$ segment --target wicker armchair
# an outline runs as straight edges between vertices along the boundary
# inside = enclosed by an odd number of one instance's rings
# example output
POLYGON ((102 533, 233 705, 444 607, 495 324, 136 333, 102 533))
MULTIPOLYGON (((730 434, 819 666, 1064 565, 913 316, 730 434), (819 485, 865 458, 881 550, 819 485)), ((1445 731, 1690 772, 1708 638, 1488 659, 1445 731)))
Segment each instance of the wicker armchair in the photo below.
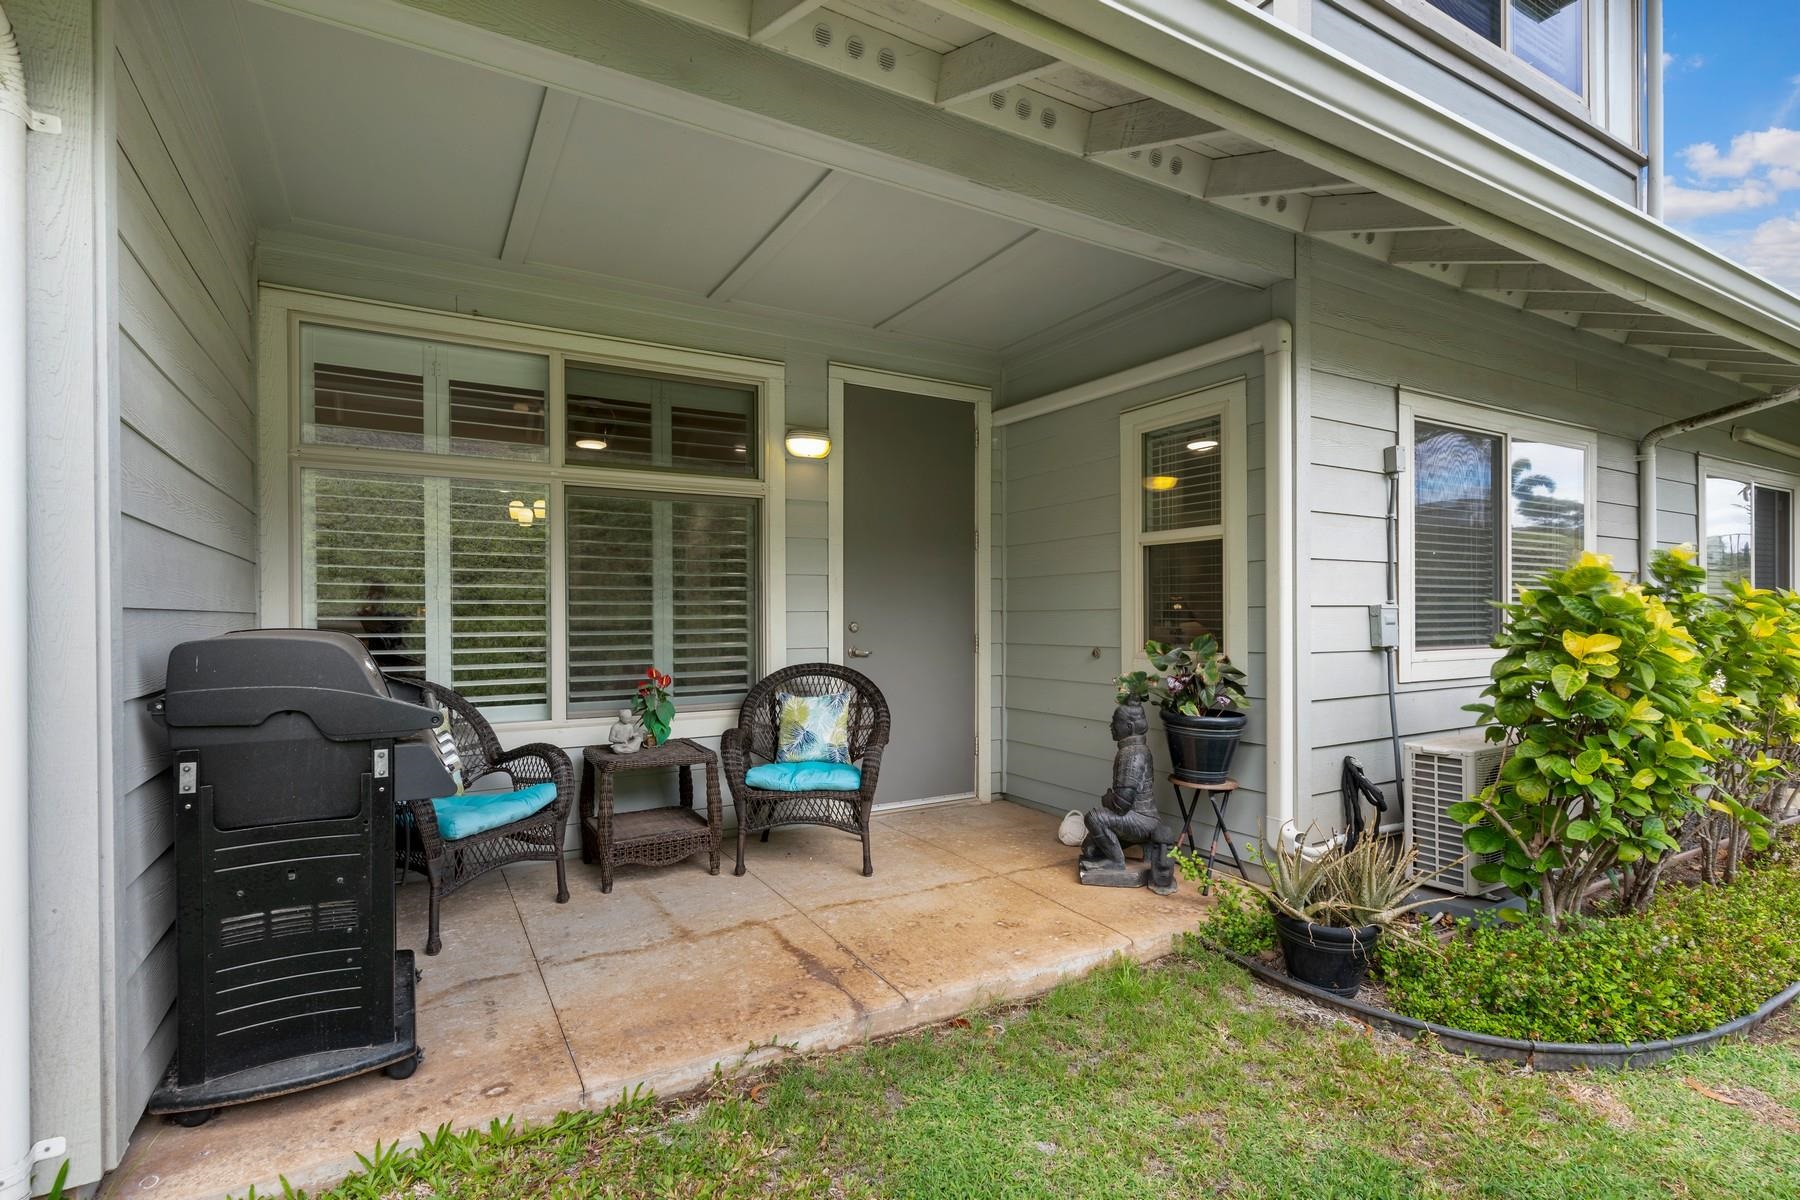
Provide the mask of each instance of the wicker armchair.
POLYGON ((772 673, 751 688, 742 706, 738 728, 726 731, 721 741, 721 760, 736 808, 738 826, 736 875, 743 875, 746 839, 752 833, 759 833, 765 843, 772 828, 794 824, 817 824, 860 835, 863 848, 863 875, 873 875, 870 848, 870 819, 882 755, 890 734, 890 712, 881 691, 863 674, 838 664, 817 663, 791 666, 772 673), (748 786, 746 776, 752 766, 775 759, 779 718, 778 693, 815 695, 850 690, 855 698, 849 707, 848 745, 851 762, 861 767, 861 783, 859 791, 774 792, 748 786))
POLYGON ((563 853, 564 826, 575 794, 575 776, 569 757, 558 747, 535 743, 504 752, 489 723, 469 701, 447 686, 422 681, 424 693, 450 712, 450 730, 461 758, 466 784, 495 773, 507 774, 515 788, 551 781, 556 786, 556 798, 549 806, 512 823, 454 841, 442 838, 433 806, 428 800, 410 802, 395 841, 399 867, 426 875, 430 888, 427 956, 440 952, 440 904, 442 899, 488 871, 518 861, 555 861, 557 870, 558 904, 569 899, 563 853))

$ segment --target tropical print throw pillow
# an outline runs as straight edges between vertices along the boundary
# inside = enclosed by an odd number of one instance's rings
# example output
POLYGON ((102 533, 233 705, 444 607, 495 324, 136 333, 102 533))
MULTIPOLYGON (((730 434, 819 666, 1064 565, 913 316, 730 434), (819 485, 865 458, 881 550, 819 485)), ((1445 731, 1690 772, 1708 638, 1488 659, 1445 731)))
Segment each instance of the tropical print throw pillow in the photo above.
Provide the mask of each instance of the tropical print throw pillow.
POLYGON ((850 762, 848 744, 848 721, 851 692, 842 691, 816 695, 799 695, 783 692, 777 694, 779 716, 776 762, 850 762))

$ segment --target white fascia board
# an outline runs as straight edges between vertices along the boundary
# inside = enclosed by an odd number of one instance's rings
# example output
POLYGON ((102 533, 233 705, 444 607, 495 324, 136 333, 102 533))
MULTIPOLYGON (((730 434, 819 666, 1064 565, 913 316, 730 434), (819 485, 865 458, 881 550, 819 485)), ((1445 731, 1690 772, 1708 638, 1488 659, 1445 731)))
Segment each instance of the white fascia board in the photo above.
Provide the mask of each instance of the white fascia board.
POLYGON ((933 0, 934 6, 1291 154, 1476 233, 1530 254, 1533 259, 1626 294, 1643 294, 1648 304, 1702 327, 1790 358, 1800 356, 1800 298, 1695 241, 1238 0, 1028 0, 1029 9, 1007 0, 933 0))

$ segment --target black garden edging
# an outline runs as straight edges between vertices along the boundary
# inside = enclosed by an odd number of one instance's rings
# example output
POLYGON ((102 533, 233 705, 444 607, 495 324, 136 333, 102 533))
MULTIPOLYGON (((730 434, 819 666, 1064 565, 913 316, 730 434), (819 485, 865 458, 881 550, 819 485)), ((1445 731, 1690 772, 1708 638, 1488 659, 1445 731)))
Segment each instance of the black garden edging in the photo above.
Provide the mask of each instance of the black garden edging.
POLYGON ((1522 1063, 1542 1071, 1567 1071, 1581 1069, 1628 1069, 1649 1066, 1679 1055, 1708 1049, 1728 1038, 1747 1033, 1800 998, 1800 981, 1790 985, 1751 1013, 1708 1030, 1657 1041, 1624 1044, 1539 1042, 1487 1035, 1419 1020, 1376 1006, 1333 995, 1238 954, 1218 951, 1260 980, 1327 1007, 1346 1012, 1371 1025, 1414 1039, 1430 1033, 1444 1049, 1486 1060, 1522 1063))

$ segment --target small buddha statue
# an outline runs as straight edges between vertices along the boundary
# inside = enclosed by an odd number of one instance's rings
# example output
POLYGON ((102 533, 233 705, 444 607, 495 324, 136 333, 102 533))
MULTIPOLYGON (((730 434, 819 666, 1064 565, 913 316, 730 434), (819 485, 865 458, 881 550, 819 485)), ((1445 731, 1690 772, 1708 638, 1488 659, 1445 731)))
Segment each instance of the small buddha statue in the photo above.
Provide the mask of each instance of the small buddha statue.
POLYGON ((1175 891, 1174 869, 1169 854, 1176 837, 1174 823, 1165 820, 1155 799, 1153 758, 1146 740, 1148 721, 1141 704, 1130 702, 1118 705, 1112 717, 1111 732, 1116 744, 1112 786, 1085 818, 1087 836, 1082 845, 1077 877, 1081 883, 1099 886, 1134 887, 1149 886, 1161 895, 1175 891), (1125 848, 1135 845, 1143 847, 1144 865, 1127 864, 1125 848))
POLYGON ((648 735, 640 717, 629 708, 619 710, 619 719, 609 730, 609 745, 614 754, 628 754, 639 751, 648 735))

